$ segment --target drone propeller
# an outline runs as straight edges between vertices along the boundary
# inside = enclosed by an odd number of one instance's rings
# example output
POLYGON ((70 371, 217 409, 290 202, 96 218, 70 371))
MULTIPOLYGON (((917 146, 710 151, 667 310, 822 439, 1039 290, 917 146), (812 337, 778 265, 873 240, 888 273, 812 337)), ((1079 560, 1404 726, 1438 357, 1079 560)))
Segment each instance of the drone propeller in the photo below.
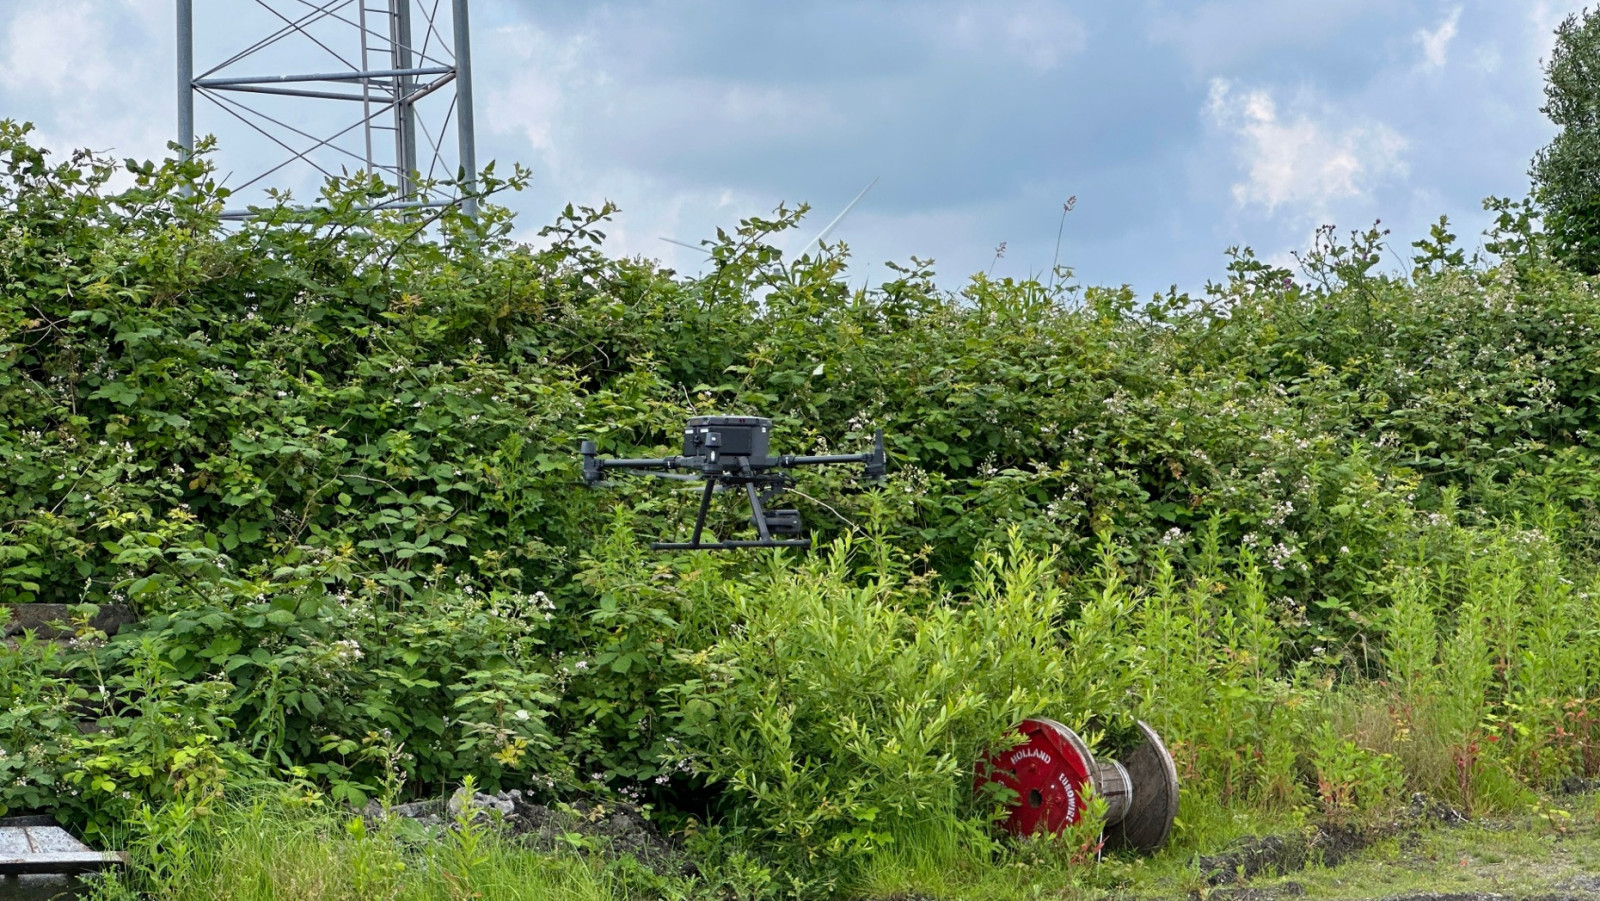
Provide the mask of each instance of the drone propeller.
POLYGON ((812 247, 821 243, 832 231, 851 211, 854 207, 875 185, 880 178, 875 177, 848 205, 796 254, 796 258, 804 256, 812 247))

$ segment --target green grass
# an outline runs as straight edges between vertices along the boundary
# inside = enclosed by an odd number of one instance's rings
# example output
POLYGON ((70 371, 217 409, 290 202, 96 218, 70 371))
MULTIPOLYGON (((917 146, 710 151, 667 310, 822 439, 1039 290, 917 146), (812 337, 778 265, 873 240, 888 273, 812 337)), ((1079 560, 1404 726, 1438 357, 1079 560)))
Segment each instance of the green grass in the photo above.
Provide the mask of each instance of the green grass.
POLYGON ((1533 896, 1554 892, 1576 877, 1594 873, 1600 866, 1600 826, 1596 823, 1592 801, 1583 802, 1589 809, 1561 834, 1537 818, 1486 822, 1458 828, 1434 828, 1382 840, 1342 867, 1314 868, 1251 882, 1250 886, 1269 890, 1292 882, 1302 887, 1307 901, 1338 901, 1425 892, 1489 892, 1533 896))
MULTIPOLYGON (((1266 894, 1301 895, 1308 901, 1350 901, 1428 892, 1491 892, 1524 897, 1569 891, 1572 880, 1600 872, 1600 796, 1547 799, 1534 814, 1479 821, 1460 827, 1422 825, 1380 840, 1338 867, 1311 866, 1294 872, 1262 875, 1241 884, 1266 894)), ((971 847, 943 846, 932 837, 917 849, 880 855, 861 886, 863 896, 876 899, 919 897, 967 901, 1004 901, 1042 897, 1096 901, 1115 898, 1186 899, 1210 891, 1196 865, 1196 855, 1216 853, 1240 835, 1292 832, 1299 825, 1291 819, 1268 823, 1242 815, 1226 828, 1227 815, 1219 815, 1202 843, 1181 840, 1154 857, 1109 857, 1093 869, 1069 868, 1041 847, 996 853, 978 853, 971 847)))
MULTIPOLYGON (((1405 829, 1378 841, 1341 865, 1333 867, 1312 866, 1293 872, 1261 876, 1242 884, 1268 895, 1302 895, 1306 901, 1349 901, 1430 892, 1489 892, 1529 897, 1560 892, 1576 878, 1600 872, 1600 797, 1585 796, 1546 800, 1535 814, 1479 821, 1460 827, 1429 825, 1405 829)), ((1101 868, 1083 897, 1093 899, 1130 894, 1144 899, 1184 898, 1205 887, 1199 874, 1183 856, 1165 853, 1145 862, 1117 862, 1101 868)))
POLYGON ((1189 822, 1182 821, 1170 845, 1151 857, 1131 854, 1107 855, 1091 866, 1081 847, 1083 836, 1021 842, 995 841, 985 835, 931 827, 910 836, 872 856, 851 888, 854 894, 868 899, 936 898, 951 901, 1001 901, 1039 897, 1092 899, 1131 892, 1148 897, 1186 897, 1204 885, 1195 862, 1198 856, 1219 852, 1240 837, 1294 831, 1304 824, 1295 813, 1269 818, 1249 810, 1210 809, 1191 812, 1189 822))
POLYGON ((866 898, 929 897, 978 901, 1024 897, 1043 891, 1070 898, 1078 894, 1083 869, 1071 867, 1071 848, 1065 843, 1034 842, 1012 851, 982 835, 967 835, 948 829, 931 828, 915 834, 869 858, 853 890, 866 898))
MULTIPOLYGON (((630 860, 608 861, 599 855, 537 852, 498 840, 487 827, 456 824, 456 829, 427 832, 411 821, 395 820, 369 829, 359 817, 323 805, 299 806, 271 793, 226 804, 208 813, 173 805, 140 825, 152 838, 130 840, 133 866, 128 874, 99 888, 96 901, 249 901, 363 899, 446 901, 471 898, 554 901, 620 901, 624 899, 738 899, 785 896, 791 874, 767 871, 734 845, 698 845, 697 876, 655 876, 630 860)), ((981 828, 934 820, 865 858, 853 877, 831 894, 866 899, 921 897, 968 901, 1001 901, 1042 896, 1092 899, 1116 888, 1138 887, 1144 893, 1184 892, 1199 885, 1192 861, 1197 851, 1212 853, 1239 835, 1293 827, 1218 813, 1201 832, 1186 827, 1171 847, 1153 858, 1108 858, 1097 866, 1086 866, 1082 835, 1017 843, 997 840, 981 828)))
MULTIPOLYGON (((587 901, 730 899, 783 896, 784 873, 762 887, 719 878, 717 860, 702 860, 700 878, 652 877, 634 864, 569 853, 542 853, 496 841, 482 828, 425 836, 412 823, 369 830, 324 809, 295 809, 270 801, 235 804, 169 833, 163 845, 135 844, 134 872, 97 890, 97 901, 275 901, 512 899, 587 901)), ((1203 836, 1190 833, 1153 857, 1108 857, 1096 866, 1083 867, 1071 842, 1001 843, 979 834, 933 825, 870 857, 850 886, 839 886, 838 897, 872 899, 929 898, 944 901, 1011 901, 1040 898, 1092 901, 1115 898, 1178 899, 1209 891, 1196 865, 1196 855, 1216 853, 1238 836, 1291 831, 1300 825, 1291 818, 1273 822, 1219 813, 1203 836)), ((1253 889, 1319 901, 1344 901, 1436 891, 1485 892, 1530 896, 1561 891, 1576 878, 1600 871, 1600 796, 1547 800, 1534 814, 1455 827, 1423 825, 1380 840, 1342 866, 1260 876, 1243 884, 1253 889)))
POLYGON ((143 896, 164 901, 340 901, 344 899, 388 899, 392 901, 450 901, 472 898, 542 901, 603 901, 619 897, 614 880, 598 862, 575 855, 555 855, 517 848, 494 839, 481 827, 451 832, 432 841, 391 826, 368 831, 358 818, 287 808, 271 801, 233 805, 185 829, 171 833, 159 844, 135 845, 135 869, 120 881, 101 887, 102 901, 121 901, 143 896))

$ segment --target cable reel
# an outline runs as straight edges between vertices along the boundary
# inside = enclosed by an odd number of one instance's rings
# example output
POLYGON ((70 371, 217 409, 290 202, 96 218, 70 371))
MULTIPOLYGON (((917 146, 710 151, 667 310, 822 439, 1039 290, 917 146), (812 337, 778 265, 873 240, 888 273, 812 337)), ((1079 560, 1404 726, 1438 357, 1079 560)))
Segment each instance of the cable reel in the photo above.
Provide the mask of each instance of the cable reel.
POLYGON ((1144 741, 1125 761, 1097 762, 1082 739, 1070 728, 1047 718, 1028 718, 1014 728, 1019 742, 1005 750, 995 752, 978 764, 975 789, 980 792, 993 783, 1014 791, 1016 799, 1001 827, 1012 835, 1025 836, 1044 831, 1058 833, 1082 820, 1086 789, 1107 803, 1104 819, 1106 847, 1112 849, 1124 847, 1147 853, 1160 849, 1168 839, 1178 811, 1178 778, 1173 760, 1157 733, 1143 721, 1136 723, 1144 741))

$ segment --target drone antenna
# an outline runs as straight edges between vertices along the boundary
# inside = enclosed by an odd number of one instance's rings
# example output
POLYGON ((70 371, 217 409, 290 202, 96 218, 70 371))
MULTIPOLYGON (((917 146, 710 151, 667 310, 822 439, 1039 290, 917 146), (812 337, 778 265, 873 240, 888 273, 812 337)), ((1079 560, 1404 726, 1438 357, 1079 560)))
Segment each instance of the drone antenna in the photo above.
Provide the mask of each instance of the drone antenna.
POLYGON ((696 245, 669 237, 661 236, 659 240, 705 254, 710 256, 710 252, 705 247, 696 245))
POLYGON ((796 254, 796 258, 802 257, 815 245, 819 245, 832 231, 851 211, 854 207, 875 185, 880 178, 875 177, 839 214, 796 254))

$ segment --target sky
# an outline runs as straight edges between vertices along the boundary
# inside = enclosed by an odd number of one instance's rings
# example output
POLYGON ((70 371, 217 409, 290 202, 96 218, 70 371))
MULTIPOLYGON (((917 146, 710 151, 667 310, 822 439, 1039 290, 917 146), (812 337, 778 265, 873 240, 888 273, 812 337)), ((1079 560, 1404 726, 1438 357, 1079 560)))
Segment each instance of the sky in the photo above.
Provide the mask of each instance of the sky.
MULTIPOLYGON (((528 240, 566 204, 617 203, 622 211, 608 231, 612 252, 652 257, 688 273, 704 265, 699 253, 661 240, 698 241, 784 203, 813 205, 807 223, 779 244, 794 253, 869 183, 878 181, 831 236, 849 245, 853 281, 876 282, 889 274, 883 262, 933 258, 942 283, 954 289, 974 271, 1017 277, 1046 274, 1057 259, 1087 285, 1130 285, 1142 296, 1222 280, 1227 247, 1245 246, 1283 263, 1325 223, 1347 231, 1380 222, 1392 231, 1395 267, 1439 215, 1448 215, 1467 248, 1479 246, 1485 196, 1524 196, 1530 158, 1554 133, 1542 114, 1542 71, 1555 27, 1581 0, 1122 0, 795 2, 473 0, 471 19, 479 161, 530 168, 530 188, 508 199, 528 240)), ((52 149, 87 147, 142 159, 162 156, 176 129, 173 0, 0 0, 0 117, 29 120, 52 149)), ((247 38, 258 0, 196 0, 198 62, 216 61, 247 38)), ((197 110, 198 131, 219 135, 218 171, 231 176, 268 151, 212 107, 197 110)))

